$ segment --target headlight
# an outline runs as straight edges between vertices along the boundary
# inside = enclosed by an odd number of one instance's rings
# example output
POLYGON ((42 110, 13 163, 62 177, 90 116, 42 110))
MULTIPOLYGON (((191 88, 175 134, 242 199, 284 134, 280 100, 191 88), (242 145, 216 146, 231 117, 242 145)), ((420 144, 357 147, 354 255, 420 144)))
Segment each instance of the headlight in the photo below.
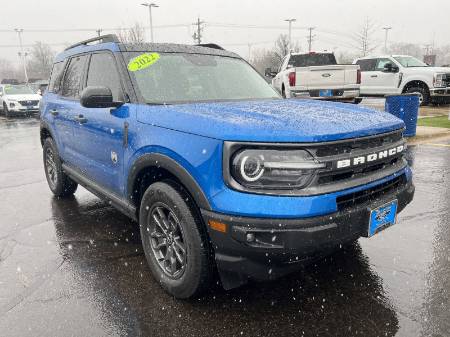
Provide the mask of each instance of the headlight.
POLYGON ((434 87, 445 87, 444 79, 446 75, 447 74, 442 73, 440 74, 435 74, 434 77, 434 87))
POLYGON ((310 153, 304 150, 276 150, 256 149, 240 150, 232 156, 230 165, 231 169, 231 175, 238 183, 246 188, 253 189, 299 189, 307 187, 316 173, 317 169, 325 167, 325 164, 316 162, 310 153))
POLYGON ((8 98, 6 99, 10 102, 17 102, 17 100, 16 99, 8 98))

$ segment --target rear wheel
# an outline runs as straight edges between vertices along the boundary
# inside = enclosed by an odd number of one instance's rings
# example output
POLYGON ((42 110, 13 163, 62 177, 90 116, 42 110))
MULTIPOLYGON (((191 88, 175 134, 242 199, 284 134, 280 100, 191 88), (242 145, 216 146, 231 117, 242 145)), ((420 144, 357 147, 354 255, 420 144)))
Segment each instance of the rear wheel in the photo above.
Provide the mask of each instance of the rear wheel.
POLYGON ((430 95, 428 89, 423 87, 410 87, 404 92, 406 93, 413 94, 417 94, 419 97, 419 102, 420 106, 427 106, 430 102, 430 95))
POLYGON ((284 86, 282 88, 282 97, 284 98, 288 98, 286 96, 286 92, 284 86))
POLYGON ((360 104, 362 102, 362 98, 355 98, 353 102, 355 104, 360 104))
POLYGON ((212 278, 212 260, 206 232, 194 204, 189 201, 189 197, 177 183, 167 181, 154 183, 147 190, 142 199, 139 218, 141 237, 145 255, 153 275, 163 288, 172 295, 178 298, 188 298, 200 294, 208 288, 212 278))
POLYGON ((57 151, 56 145, 52 138, 46 138, 44 142, 43 149, 43 155, 44 167, 47 181, 50 189, 55 196, 60 197, 65 197, 70 196, 74 194, 76 190, 78 185, 63 172, 60 158, 57 151))

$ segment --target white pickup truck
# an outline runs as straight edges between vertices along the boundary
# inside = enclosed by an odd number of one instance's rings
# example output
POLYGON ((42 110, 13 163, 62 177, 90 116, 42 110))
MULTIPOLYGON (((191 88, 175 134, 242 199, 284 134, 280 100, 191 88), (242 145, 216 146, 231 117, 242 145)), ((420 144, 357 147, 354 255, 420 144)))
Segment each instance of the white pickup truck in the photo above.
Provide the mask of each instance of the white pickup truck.
POLYGON ((273 72, 268 69, 266 71, 266 76, 273 76, 272 83, 273 87, 281 93, 285 98, 307 98, 355 102, 359 103, 360 71, 358 65, 338 65, 334 53, 319 53, 312 52, 308 53, 292 53, 287 55, 281 63, 277 72, 273 72))
POLYGON ((421 105, 427 105, 430 103, 450 103, 450 68, 429 66, 421 61, 411 56, 403 55, 391 55, 387 56, 373 56, 356 59, 353 63, 360 66, 362 74, 361 92, 361 96, 382 96, 394 94, 411 93, 415 93, 419 95, 421 105))

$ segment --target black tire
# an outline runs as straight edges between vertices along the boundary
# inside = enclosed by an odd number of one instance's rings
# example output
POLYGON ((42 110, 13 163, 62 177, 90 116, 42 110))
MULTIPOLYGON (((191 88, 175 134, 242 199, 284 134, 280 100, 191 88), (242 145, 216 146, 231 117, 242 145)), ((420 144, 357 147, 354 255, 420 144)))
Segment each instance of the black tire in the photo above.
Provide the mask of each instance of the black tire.
POLYGON ((410 87, 404 92, 407 93, 412 93, 419 94, 420 96, 420 106, 425 106, 429 105, 430 101, 430 94, 427 88, 421 87, 410 87))
POLYGON ((353 104, 360 104, 361 103, 363 99, 361 98, 355 98, 353 102, 353 104))
POLYGON ((213 275, 213 260, 207 234, 197 209, 186 192, 177 184, 171 181, 155 183, 148 187, 141 201, 139 220, 142 243, 146 258, 154 277, 167 292, 177 298, 184 299, 199 295, 210 286, 213 275), (184 247, 184 256, 183 250, 179 247, 184 247), (164 216, 160 215, 162 210, 164 216))
POLYGON ((286 96, 285 88, 283 84, 282 89, 282 90, 281 94, 284 99, 288 98, 286 96))
POLYGON ((58 154, 56 144, 52 138, 46 138, 44 142, 43 149, 43 156, 44 168, 46 177, 49 187, 53 194, 57 197, 67 197, 73 195, 77 189, 78 184, 71 179, 64 173, 62 169, 61 160, 58 154))
POLYGON ((3 104, 3 112, 6 118, 9 118, 10 117, 9 110, 6 104, 4 102, 3 104))

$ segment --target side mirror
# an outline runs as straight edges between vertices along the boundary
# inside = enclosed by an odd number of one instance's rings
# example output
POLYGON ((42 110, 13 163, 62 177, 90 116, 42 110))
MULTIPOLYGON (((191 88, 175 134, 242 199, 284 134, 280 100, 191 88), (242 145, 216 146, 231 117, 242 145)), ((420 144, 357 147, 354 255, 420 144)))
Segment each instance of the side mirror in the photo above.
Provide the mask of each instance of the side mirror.
POLYGON ((90 108, 115 108, 119 107, 125 103, 123 102, 114 102, 112 94, 111 89, 107 87, 95 86, 89 86, 84 89, 81 94, 80 102, 83 107, 90 108))
POLYGON ((276 76, 277 74, 277 72, 272 70, 271 68, 266 68, 265 71, 265 76, 268 77, 272 77, 272 78, 276 76))
POLYGON ((392 64, 392 63, 388 63, 384 65, 383 73, 384 72, 393 73, 397 73, 399 70, 398 66, 392 64))

